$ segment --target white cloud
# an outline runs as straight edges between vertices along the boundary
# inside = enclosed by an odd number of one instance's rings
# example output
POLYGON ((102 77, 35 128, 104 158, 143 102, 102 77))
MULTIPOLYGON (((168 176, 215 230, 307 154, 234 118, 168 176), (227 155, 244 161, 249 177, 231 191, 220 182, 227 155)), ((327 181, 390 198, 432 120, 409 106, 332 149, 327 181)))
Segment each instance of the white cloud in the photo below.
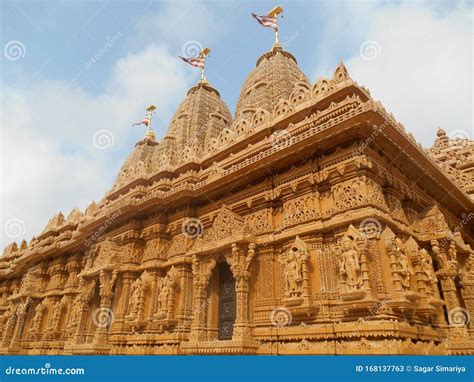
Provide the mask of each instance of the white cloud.
POLYGON ((404 124, 407 131, 413 133, 416 139, 426 146, 432 145, 438 125, 448 131, 463 130, 473 137, 472 124, 472 14, 466 6, 459 5, 453 9, 440 11, 417 5, 404 5, 377 8, 371 19, 373 25, 365 40, 374 40, 380 47, 380 53, 374 60, 367 60, 358 55, 345 63, 352 78, 370 89, 373 97, 380 100, 389 112, 393 113, 397 119, 404 124))
MULTIPOLYGON (((156 125, 158 135, 162 137, 167 127, 167 123, 176 106, 184 97, 192 79, 185 65, 176 65, 176 58, 166 46, 152 45, 142 51, 119 59, 113 68, 106 92, 94 96, 73 84, 57 81, 43 81, 33 84, 26 90, 4 88, 2 123, 3 152, 2 181, 2 226, 9 218, 20 218, 25 224, 25 237, 29 239, 43 229, 49 218, 60 210, 67 214, 74 206, 85 207, 93 200, 99 200, 109 188, 119 167, 135 142, 144 134, 143 129, 130 127, 133 122, 143 117, 146 106, 152 102, 158 105, 156 125), (105 150, 98 150, 93 144, 93 134, 102 129, 109 130, 114 136, 114 146, 105 150)), ((3 245, 11 241, 3 228, 3 245)))

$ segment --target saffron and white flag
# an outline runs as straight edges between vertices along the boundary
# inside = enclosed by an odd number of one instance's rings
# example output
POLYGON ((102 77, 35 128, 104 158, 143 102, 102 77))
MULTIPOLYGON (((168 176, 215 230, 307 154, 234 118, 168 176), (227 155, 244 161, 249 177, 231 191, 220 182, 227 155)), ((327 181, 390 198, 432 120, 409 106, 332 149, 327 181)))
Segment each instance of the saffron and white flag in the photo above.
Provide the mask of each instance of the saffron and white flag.
POLYGON ((147 117, 144 118, 144 119, 135 123, 134 122, 132 126, 144 125, 148 127, 150 123, 150 119, 147 117))
POLYGON ((205 66, 205 57, 204 57, 201 55, 197 57, 190 57, 186 58, 181 56, 179 56, 183 61, 195 67, 197 67, 203 69, 205 66))
POLYGON ((252 15, 263 27, 267 27, 272 28, 275 30, 279 29, 278 28, 277 17, 275 16, 261 15, 257 15, 253 12, 252 15))

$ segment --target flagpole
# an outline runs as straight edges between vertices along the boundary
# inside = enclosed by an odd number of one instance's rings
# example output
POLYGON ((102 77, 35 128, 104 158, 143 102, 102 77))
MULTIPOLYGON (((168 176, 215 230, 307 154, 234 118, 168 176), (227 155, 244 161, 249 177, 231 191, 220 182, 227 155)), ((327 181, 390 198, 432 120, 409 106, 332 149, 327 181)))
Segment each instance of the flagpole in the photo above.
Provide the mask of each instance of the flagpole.
POLYGON ((153 140, 155 139, 155 135, 152 129, 152 114, 156 108, 154 105, 150 105, 147 109, 147 115, 148 123, 147 128, 146 137, 153 140))
POLYGON ((275 36, 275 44, 276 46, 279 42, 278 33, 278 15, 283 12, 283 9, 279 6, 275 6, 267 15, 267 16, 272 17, 274 17, 276 21, 275 36))
POLYGON ((199 82, 206 83, 207 81, 205 75, 206 56, 210 53, 210 49, 208 48, 204 48, 200 53, 200 55, 203 59, 204 60, 204 64, 202 68, 201 69, 201 81, 199 82))

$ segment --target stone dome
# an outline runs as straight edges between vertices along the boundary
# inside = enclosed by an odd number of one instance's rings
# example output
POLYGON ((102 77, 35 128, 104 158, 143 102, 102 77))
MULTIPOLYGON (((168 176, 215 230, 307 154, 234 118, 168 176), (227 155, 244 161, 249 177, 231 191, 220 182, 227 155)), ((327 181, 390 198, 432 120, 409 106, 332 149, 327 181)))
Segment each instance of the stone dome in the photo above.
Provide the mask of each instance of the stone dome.
POLYGON ((201 157, 205 152, 205 148, 210 139, 217 137, 224 128, 228 127, 232 123, 232 118, 228 106, 221 100, 219 92, 207 83, 201 81, 200 83, 189 90, 186 97, 175 112, 167 132, 153 156, 152 162, 155 170, 188 162, 201 157))
POLYGON ((280 45, 275 45, 271 51, 263 54, 258 60, 255 68, 247 77, 241 90, 239 98, 236 106, 235 115, 236 120, 242 117, 249 117, 258 109, 262 109, 271 113, 281 99, 288 100, 295 89, 302 87, 309 90, 311 86, 309 81, 302 71, 298 67, 297 62, 293 55, 283 50, 280 45))
POLYGON ((129 183, 135 179, 150 172, 152 154, 157 150, 158 146, 157 142, 151 139, 144 139, 136 144, 134 149, 122 166, 112 188, 111 192, 112 192, 129 183))

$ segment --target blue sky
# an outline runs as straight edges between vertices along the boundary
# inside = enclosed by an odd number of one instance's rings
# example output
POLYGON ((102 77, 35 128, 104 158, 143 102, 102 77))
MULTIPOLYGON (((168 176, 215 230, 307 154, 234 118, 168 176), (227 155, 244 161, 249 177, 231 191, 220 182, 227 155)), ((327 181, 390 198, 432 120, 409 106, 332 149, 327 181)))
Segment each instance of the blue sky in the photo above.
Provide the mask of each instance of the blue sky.
MULTIPOLYGON (((273 31, 261 27, 250 15, 251 11, 262 15, 278 3, 263 1, 29 1, 7 0, 1 3, 3 57, 1 62, 2 106, 2 244, 39 233, 53 214, 61 210, 67 215, 74 206, 84 208, 94 199, 98 201, 111 186, 120 166, 144 132, 139 128, 130 128, 133 122, 143 117, 145 107, 152 102, 158 106, 155 125, 158 137, 163 137, 173 113, 192 85, 199 80, 199 70, 189 67, 176 57, 193 46, 209 46, 212 50, 207 66, 208 79, 233 111, 242 84, 259 56, 273 46, 273 31), (108 132, 106 149, 97 149, 94 138, 103 131, 108 132)), ((344 61, 352 78, 370 89, 374 98, 380 100, 424 146, 431 145, 439 124, 454 136, 472 136, 472 2, 387 1, 279 1, 284 10, 280 25, 280 37, 285 49, 292 53, 312 83, 319 77, 330 76, 339 62, 344 61)))

